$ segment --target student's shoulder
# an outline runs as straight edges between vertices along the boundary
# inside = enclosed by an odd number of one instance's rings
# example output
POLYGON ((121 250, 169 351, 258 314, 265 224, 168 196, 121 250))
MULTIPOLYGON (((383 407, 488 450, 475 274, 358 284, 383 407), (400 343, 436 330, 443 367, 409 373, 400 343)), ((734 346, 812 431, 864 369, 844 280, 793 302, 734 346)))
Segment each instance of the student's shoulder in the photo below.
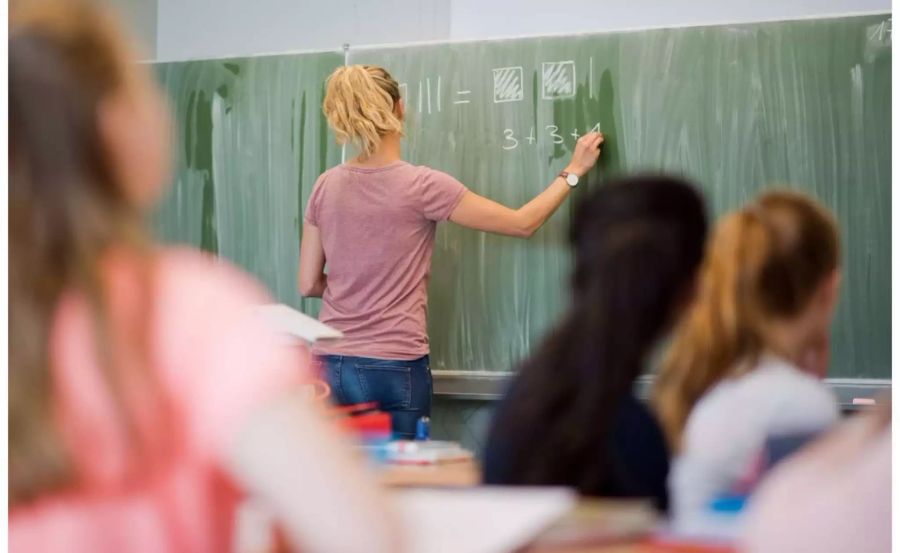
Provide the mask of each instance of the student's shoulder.
POLYGON ((659 428, 658 421, 649 407, 631 394, 627 394, 622 400, 619 406, 617 419, 620 424, 628 425, 637 424, 659 428))
POLYGON ((638 399, 630 393, 621 401, 616 418, 616 425, 613 431, 614 440, 632 446, 636 445, 656 448, 663 451, 667 450, 664 433, 658 420, 648 405, 638 399))
POLYGON ((768 357, 762 359, 756 369, 748 377, 759 394, 765 393, 772 397, 776 397, 787 406, 793 406, 796 410, 805 411, 812 409, 836 412, 836 397, 824 381, 806 372, 786 361, 775 357, 768 357))
POLYGON ((156 255, 156 338, 160 370, 184 416, 192 446, 203 454, 218 455, 233 436, 234 429, 246 420, 252 410, 294 386, 306 378, 307 359, 302 351, 285 345, 278 335, 268 326, 258 312, 259 306, 272 302, 262 285, 249 275, 227 261, 189 248, 165 248, 156 255))
POLYGON ((738 376, 723 380, 700 401, 722 408, 744 404, 749 406, 758 405, 761 400, 772 401, 782 397, 810 397, 817 400, 833 400, 833 396, 825 383, 788 362, 776 356, 763 355, 753 366, 738 376))
POLYGON ((778 358, 764 357, 744 375, 723 381, 701 399, 689 417, 686 433, 691 436, 703 436, 704 440, 715 440, 721 437, 743 432, 755 432, 762 425, 770 431, 783 430, 814 429, 830 426, 839 416, 836 398, 825 383, 778 358))
POLYGON ((691 411, 686 422, 684 433, 685 449, 697 452, 718 451, 718 445, 731 442, 734 435, 746 432, 754 426, 753 422, 760 414, 758 407, 764 403, 764 398, 756 397, 752 390, 747 390, 747 382, 741 378, 731 378, 720 382, 702 396, 691 411))
POLYGON ((188 247, 168 247, 157 250, 156 290, 162 295, 163 299, 178 305, 206 313, 245 308, 271 302, 270 298, 263 286, 247 273, 220 257, 188 247))

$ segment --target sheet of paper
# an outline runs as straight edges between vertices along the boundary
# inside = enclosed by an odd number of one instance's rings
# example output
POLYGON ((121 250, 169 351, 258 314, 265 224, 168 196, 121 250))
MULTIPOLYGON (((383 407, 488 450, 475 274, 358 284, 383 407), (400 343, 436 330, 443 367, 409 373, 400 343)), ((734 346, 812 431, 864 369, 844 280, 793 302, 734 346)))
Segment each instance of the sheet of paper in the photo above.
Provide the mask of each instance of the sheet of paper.
POLYGON ((258 307, 257 311, 271 327, 274 331, 288 335, 309 343, 326 340, 337 339, 344 337, 341 332, 326 325, 313 318, 306 315, 295 309, 283 304, 272 304, 258 307))
POLYGON ((392 493, 404 522, 407 533, 407 550, 419 553, 506 553, 528 544, 547 528, 572 509, 576 503, 576 495, 570 490, 562 488, 486 487, 459 489, 414 489, 397 491, 392 493))

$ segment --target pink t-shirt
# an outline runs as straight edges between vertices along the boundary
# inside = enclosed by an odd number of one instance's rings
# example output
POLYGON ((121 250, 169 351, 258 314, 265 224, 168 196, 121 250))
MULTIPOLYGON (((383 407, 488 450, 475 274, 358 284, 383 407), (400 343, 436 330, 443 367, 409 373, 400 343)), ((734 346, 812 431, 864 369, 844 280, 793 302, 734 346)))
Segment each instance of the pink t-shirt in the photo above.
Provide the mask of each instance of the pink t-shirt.
POLYGON ((321 321, 343 332, 346 339, 316 348, 316 354, 336 354, 389 359, 414 359, 429 353, 427 330, 427 287, 434 241, 436 222, 448 219, 467 191, 466 187, 450 175, 425 167, 399 161, 380 168, 362 168, 343 164, 323 173, 317 181, 307 207, 306 221, 319 228, 326 259, 328 278, 320 316, 321 321))
POLYGON ((891 516, 892 437, 891 425, 879 419, 891 417, 889 412, 855 415, 829 434, 776 467, 751 498, 739 539, 739 550, 745 553, 812 553, 891 552, 892 525, 891 516))
MULTIPOLYGON (((300 384, 307 375, 308 355, 279 341, 253 312, 255 306, 269 301, 262 288, 240 272, 205 255, 184 250, 162 252, 155 263, 152 312, 147 314, 151 376, 168 403, 170 418, 166 421, 155 412, 144 411, 137 424, 164 445, 137 465, 128 462, 127 447, 98 359, 89 313, 83 299, 73 294, 65 297, 58 308, 49 342, 58 424, 72 458, 78 480, 75 487, 10 511, 9 542, 11 552, 218 552, 231 550, 235 509, 241 494, 222 469, 226 449, 253 409, 300 384)), ((114 306, 112 324, 141 308, 133 268, 127 256, 111 256, 104 268, 109 284, 109 304, 114 306)), ((142 396, 139 391, 127 399, 139 416, 142 396)))

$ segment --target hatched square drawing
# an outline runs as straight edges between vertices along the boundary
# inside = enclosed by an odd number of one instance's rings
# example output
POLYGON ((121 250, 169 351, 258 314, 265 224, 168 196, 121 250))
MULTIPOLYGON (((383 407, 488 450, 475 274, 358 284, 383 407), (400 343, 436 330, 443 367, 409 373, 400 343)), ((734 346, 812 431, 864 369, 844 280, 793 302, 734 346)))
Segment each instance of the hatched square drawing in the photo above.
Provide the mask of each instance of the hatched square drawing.
POLYGON ((493 95, 494 103, 499 103, 516 101, 520 101, 524 99, 523 67, 505 67, 503 68, 493 69, 493 95))
POLYGON ((575 66, 573 61, 563 61, 559 62, 542 62, 542 99, 548 99, 567 98, 575 96, 575 66))

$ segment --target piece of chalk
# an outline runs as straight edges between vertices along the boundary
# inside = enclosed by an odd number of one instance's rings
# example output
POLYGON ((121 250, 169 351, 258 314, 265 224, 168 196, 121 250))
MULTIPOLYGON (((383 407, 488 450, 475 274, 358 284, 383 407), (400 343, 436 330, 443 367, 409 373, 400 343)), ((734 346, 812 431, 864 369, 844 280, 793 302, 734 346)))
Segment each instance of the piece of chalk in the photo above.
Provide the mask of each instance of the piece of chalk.
POLYGON ((875 399, 869 398, 853 398, 852 403, 854 405, 876 405, 875 399))

